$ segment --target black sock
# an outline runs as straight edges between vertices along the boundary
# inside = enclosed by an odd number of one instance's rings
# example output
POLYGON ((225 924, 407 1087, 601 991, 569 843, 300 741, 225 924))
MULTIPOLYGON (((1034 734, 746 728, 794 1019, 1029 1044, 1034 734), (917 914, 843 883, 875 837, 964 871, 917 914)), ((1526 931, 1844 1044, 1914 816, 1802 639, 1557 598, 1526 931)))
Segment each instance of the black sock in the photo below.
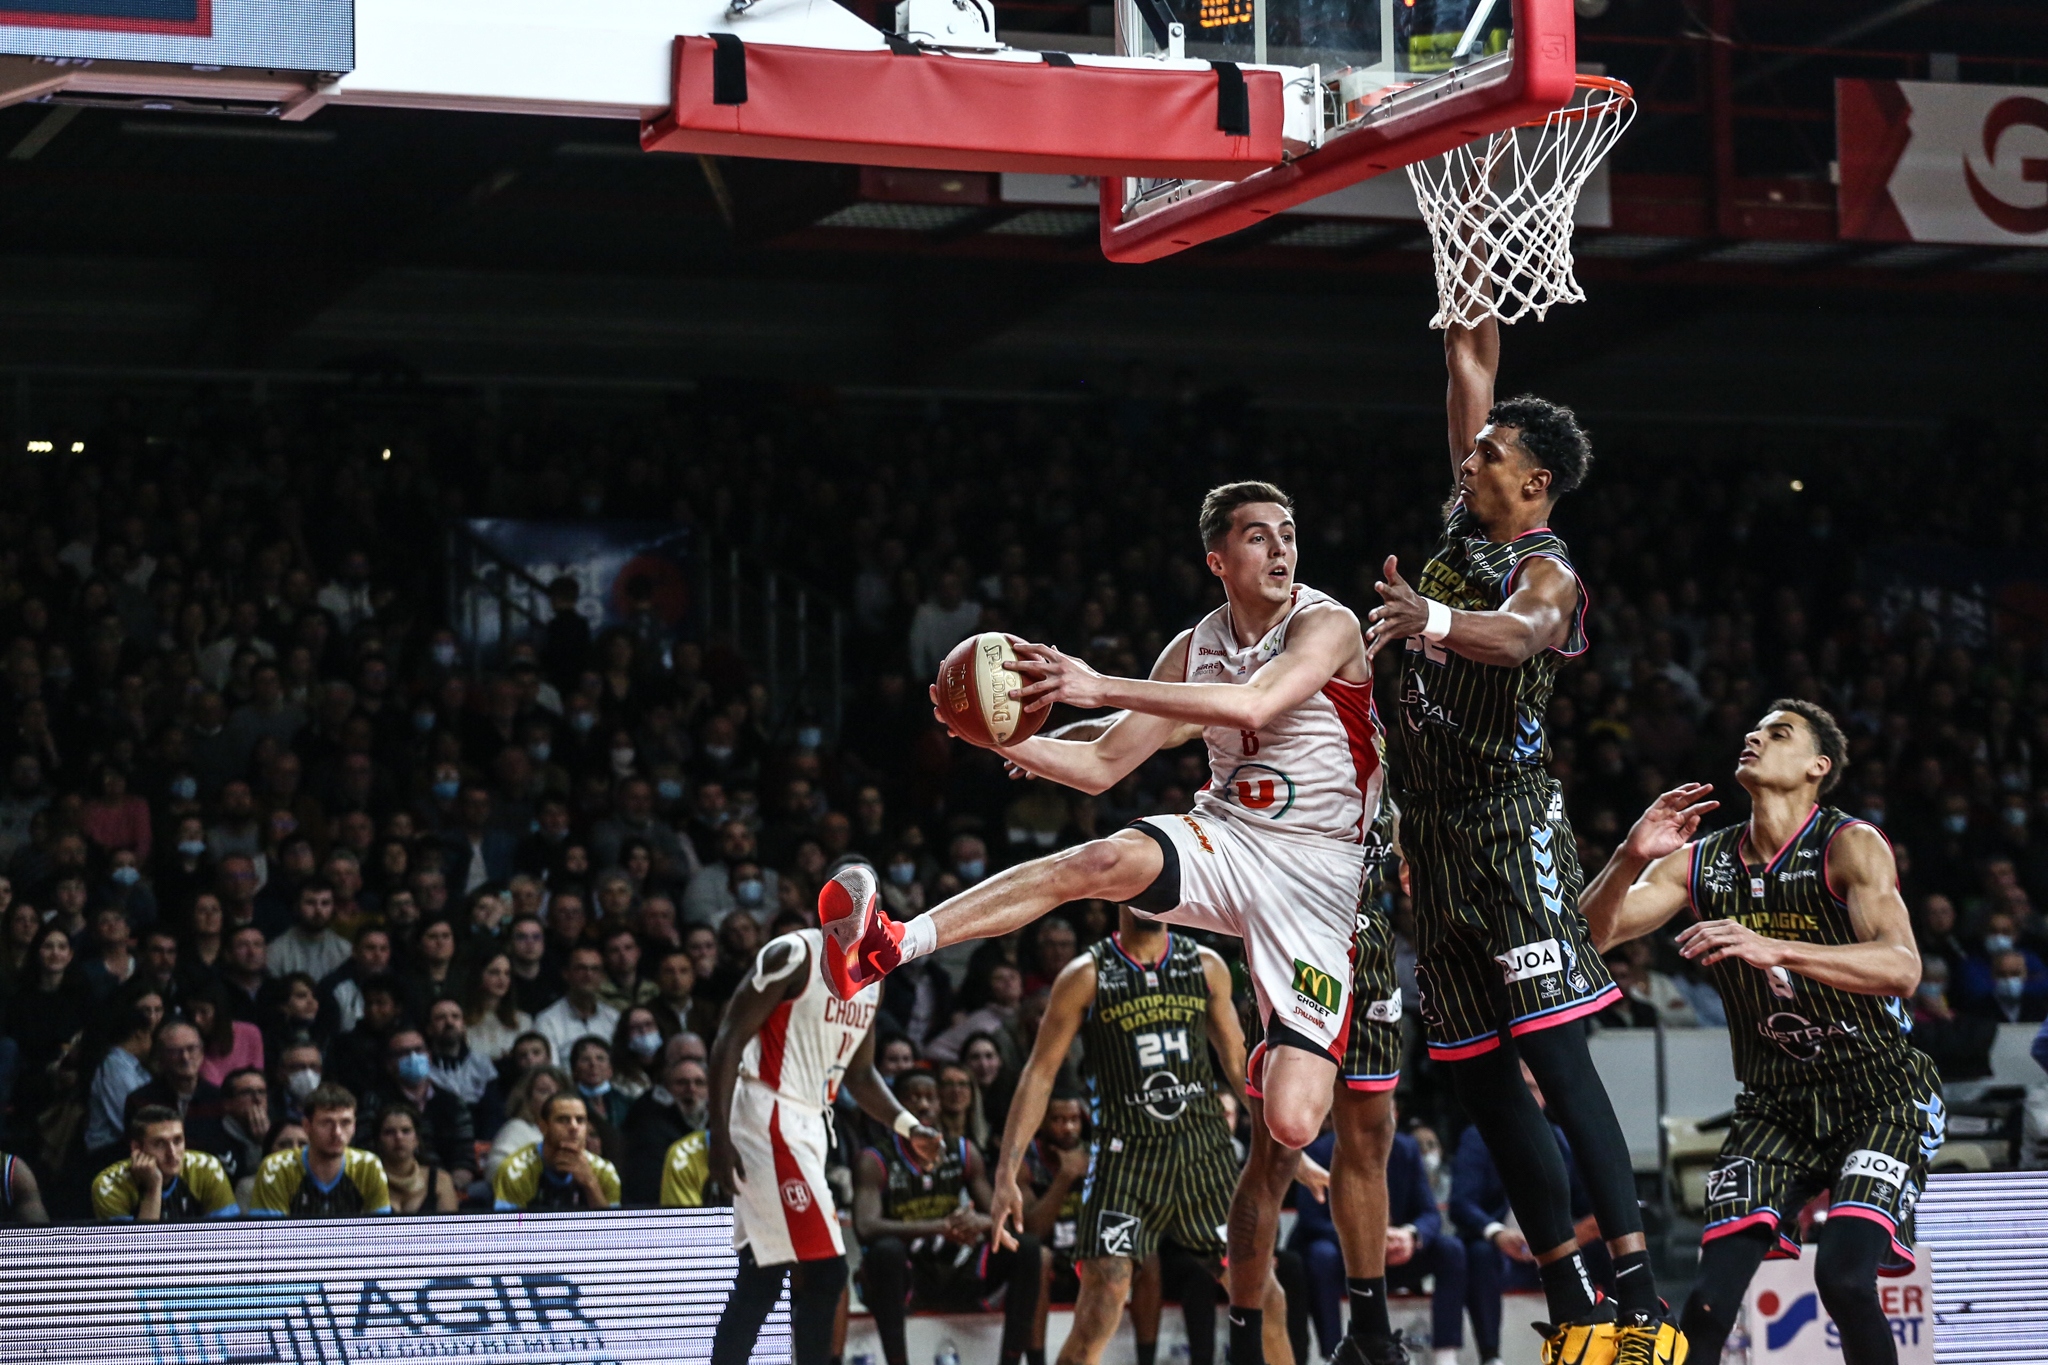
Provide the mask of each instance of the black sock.
POLYGON ((1582 1320, 1591 1313, 1595 1305, 1592 1285, 1581 1254, 1576 1250, 1566 1256, 1538 1268, 1552 1323, 1582 1320))
POLYGON ((1392 1333, 1387 1306, 1385 1276, 1374 1278, 1347 1278, 1346 1283, 1350 1309, 1349 1335, 1363 1342, 1390 1338, 1392 1333))
POLYGON ((1242 1308, 1232 1305, 1229 1310, 1230 1365, 1264 1365, 1263 1328, 1263 1310, 1258 1308, 1242 1308))
POLYGON ((1137 1365, 1154 1365, 1157 1346, 1157 1342, 1141 1342, 1135 1342, 1137 1365))
POLYGON ((1025 1359, 1028 1365, 1045 1365, 1045 1355, 1043 1347, 1032 1347, 1025 1350, 1025 1359))
POLYGON ((1613 1262, 1617 1291, 1618 1308, 1624 1320, 1633 1315, 1655 1319, 1661 1315, 1662 1306, 1658 1297, 1647 1251, 1638 1251, 1615 1256, 1613 1262))

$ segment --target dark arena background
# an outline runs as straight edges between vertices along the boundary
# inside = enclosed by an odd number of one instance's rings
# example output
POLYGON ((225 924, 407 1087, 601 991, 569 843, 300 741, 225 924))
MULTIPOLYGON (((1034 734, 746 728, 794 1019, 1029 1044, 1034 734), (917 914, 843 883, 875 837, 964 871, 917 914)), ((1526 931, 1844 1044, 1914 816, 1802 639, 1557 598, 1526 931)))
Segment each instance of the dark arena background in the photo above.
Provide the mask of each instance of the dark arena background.
MULTIPOLYGON (((1043 132, 920 123, 925 152, 880 146, 860 83, 803 87, 795 150, 749 124, 679 142, 684 36, 744 31, 754 119, 783 88, 775 43, 971 66, 903 39, 889 3, 695 0, 48 0, 0 14, 0 1362, 334 1365, 376 1361, 702 1362, 735 1277, 731 1209, 702 1169, 715 1041, 761 943, 805 925, 841 858, 868 858, 903 918, 1013 865, 1190 805, 1210 774, 1200 744, 1161 753, 1099 796, 1025 782, 935 725, 924 689, 956 641, 1000 629, 1134 677, 1222 598, 1195 529, 1206 488, 1269 479, 1295 500, 1302 577, 1364 615, 1389 554, 1412 581, 1437 545, 1445 494, 1444 358, 1430 236, 1399 168, 1138 264, 1118 262, 1094 175, 1020 157, 1043 132), (589 1153, 617 1175, 551 1204, 552 1093, 583 1098, 589 1153), (353 1138, 321 1137, 315 1086, 349 1092, 353 1138), (311 1153, 347 1141, 340 1183, 316 1197, 311 1153), (182 1127, 179 1174, 149 1142, 182 1127)), ((1592 436, 1594 465, 1555 516, 1589 597, 1589 650, 1566 665, 1547 715, 1548 753, 1590 877, 1661 790, 1717 782, 1716 828, 1748 817, 1733 763, 1771 698, 1819 702, 1849 736, 1837 804, 1891 840, 1922 963, 1910 1038, 1939 1068, 1948 1123, 1917 1210, 1919 1270, 1880 1289, 1902 1363, 2048 1361, 2048 6, 1993 0, 1497 0, 1354 5, 1401 33, 1398 92, 1480 54, 1518 53, 1509 22, 1575 24, 1577 68, 1633 87, 1634 121, 1585 187, 1573 242, 1584 299, 1502 329, 1499 389, 1569 404, 1592 436)), ((1738 1091, 1718 994, 1664 931, 1609 957, 1626 996, 1585 1025, 1628 1141, 1659 1286, 1676 1310, 1693 1284, 1711 1179, 1738 1091)), ((942 952, 922 985, 881 996, 877 1069, 939 1079, 942 1127, 994 1162, 1052 979, 1117 924, 1115 906, 1083 900, 1008 938, 942 952)), ((1461 1257, 1493 1253, 1457 1183, 1484 1151, 1409 1010, 1396 1108, 1422 1198, 1407 1220, 1461 1257)), ((1251 71, 1270 54, 1211 37, 1245 6, 946 0, 1025 54, 1142 55, 1159 13, 1251 71)), ((1720 1365, 1843 1361, 1807 1252, 1759 1273, 1720 1365)), ((1335 1350, 1345 1288, 1328 1213, 1299 1185, 1282 1215, 1279 1270, 1296 1361, 1335 1350)), ((1493 1313, 1502 1361, 1535 1365, 1541 1293, 1468 1294, 1459 1340, 1428 1343, 1437 1276, 1391 1299, 1419 1360, 1483 1362, 1476 1324, 1493 1313)), ((863 1289, 854 1171, 893 1136, 841 1098, 826 1169, 853 1271, 840 1358, 888 1361, 863 1289)), ((1001 1301, 912 1303, 906 1338, 915 1365, 997 1361, 1001 1301)), ((1155 1283, 1129 1310, 1102 1359, 1203 1363, 1224 1355, 1155 1283)), ((1194 112, 1153 136, 1138 102, 1077 133, 1129 145, 1219 137, 1206 60, 1194 112)), ((1414 1000, 1413 911, 1390 886, 1397 970, 1414 1000)), ((1392 648, 1376 674, 1398 781, 1402 715, 1392 648)), ((791 1359, 786 1306, 760 1331, 753 1360, 791 1359)), ((1073 1312, 1053 1294, 1042 1359, 1058 1359, 1073 1312)), ((1236 965, 1239 1014, 1257 1022, 1236 939, 1204 938, 1236 965)))

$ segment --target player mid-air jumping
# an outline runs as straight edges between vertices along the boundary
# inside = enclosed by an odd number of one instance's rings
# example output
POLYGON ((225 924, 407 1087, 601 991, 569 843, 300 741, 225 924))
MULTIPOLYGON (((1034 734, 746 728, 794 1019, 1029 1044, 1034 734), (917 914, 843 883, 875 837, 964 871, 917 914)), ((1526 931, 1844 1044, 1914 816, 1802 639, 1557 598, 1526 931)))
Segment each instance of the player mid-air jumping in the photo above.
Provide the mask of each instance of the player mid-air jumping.
POLYGON ((1212 773, 1191 814, 1149 817, 1113 835, 1003 871, 903 925, 877 912, 873 874, 852 870, 820 893, 820 921, 843 953, 829 963, 837 991, 849 995, 903 962, 959 941, 1008 933, 1073 900, 1096 897, 1130 905, 1153 918, 1242 938, 1266 1036, 1249 1069, 1264 1098, 1253 1100, 1255 1150, 1232 1204, 1230 1230, 1231 1337, 1239 1359, 1257 1359, 1264 1286, 1280 1201, 1295 1170, 1298 1150, 1316 1137, 1329 1110, 1349 1027, 1354 917, 1383 776, 1369 662, 1356 617, 1327 595, 1297 583, 1294 512, 1284 493, 1267 483, 1218 486, 1205 497, 1199 522, 1209 567, 1225 588, 1226 604, 1171 641, 1146 680, 1105 677, 1048 645, 1017 644, 1018 698, 1031 710, 1056 704, 1127 711, 1088 742, 1034 737, 1001 751, 1012 764, 1086 792, 1104 792, 1158 750, 1183 725, 1201 725, 1212 773))
POLYGON ((843 1083, 865 1112, 906 1140, 924 1161, 936 1159, 941 1137, 904 1109, 874 1068, 874 1026, 879 990, 863 989, 842 1000, 830 989, 823 964, 833 955, 818 930, 800 930, 768 942, 733 997, 710 1053, 709 1177, 733 1198, 734 1240, 741 1264, 716 1330, 710 1358, 717 1365, 741 1365, 750 1358, 760 1328, 780 1295, 786 1271, 794 1264, 791 1304, 793 1356, 798 1365, 822 1365, 831 1356, 834 1322, 847 1275, 841 1231, 825 1174, 831 1104, 843 1083))
POLYGON ((1549 518, 1559 498, 1579 485, 1592 455, 1572 412, 1535 397, 1492 400, 1499 357, 1498 324, 1490 317, 1477 328, 1447 328, 1449 435, 1454 483, 1441 545, 1412 588, 1389 557, 1368 631, 1372 652, 1402 640, 1402 839, 1417 927, 1419 1005, 1433 1058, 1447 1066, 1464 1107, 1482 1132, 1540 1268, 1550 1313, 1544 1359, 1574 1365, 1675 1365, 1684 1358, 1684 1341, 1667 1321, 1653 1282, 1628 1147, 1589 1052, 1581 1020, 1618 996, 1574 902, 1582 880, 1560 786, 1547 772, 1544 718, 1561 663, 1585 650, 1586 595, 1549 518), (1619 1305, 1597 1303, 1570 1220, 1567 1172, 1548 1122, 1520 1080, 1526 1059, 1577 1156, 1615 1263, 1619 1305))
POLYGON ((1681 954, 1707 968, 1723 998, 1741 1091, 1731 1131, 1707 1183, 1707 1217, 1698 1279, 1682 1321, 1696 1361, 1717 1362, 1752 1276, 1766 1256, 1798 1254, 1798 1211, 1821 1190, 1833 1190, 1829 1216, 1819 1236, 1815 1284, 1837 1328, 1845 1365, 1896 1365, 1896 1344, 1876 1288, 1877 1276, 1911 1270, 1912 1213, 1946 1129, 1941 1087, 1932 1061, 1909 1044, 1905 1001, 1920 982, 1920 960, 1889 844, 1873 826, 1819 803, 1844 770, 1847 743, 1832 716, 1809 701, 1779 700, 1745 739, 1735 775, 1753 803, 1749 822, 1693 839, 1701 816, 1715 808, 1710 786, 1686 785, 1665 794, 1649 807, 1580 901, 1600 947, 1645 935, 1690 908, 1695 920, 1677 936, 1681 954))

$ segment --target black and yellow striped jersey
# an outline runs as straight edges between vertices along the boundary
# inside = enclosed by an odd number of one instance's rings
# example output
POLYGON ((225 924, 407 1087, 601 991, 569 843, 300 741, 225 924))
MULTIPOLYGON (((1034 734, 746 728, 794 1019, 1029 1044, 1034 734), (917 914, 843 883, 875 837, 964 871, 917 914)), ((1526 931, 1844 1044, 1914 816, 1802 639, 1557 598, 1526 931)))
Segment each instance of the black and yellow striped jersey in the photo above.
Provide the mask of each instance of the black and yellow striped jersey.
MULTIPOLYGON (((1861 1089, 1894 1080, 1915 1064, 1910 1043, 1911 1016, 1904 1000, 1840 990, 1777 967, 1764 970, 1730 956, 1707 969, 1725 1003, 1737 1076, 1747 1088, 1825 1085, 1861 1089)), ((1731 918, 1764 937, 1828 945, 1857 943, 1846 902, 1832 891, 1827 872, 1829 846, 1843 829, 1861 822, 1836 809, 1817 806, 1797 834, 1764 865, 1750 864, 1743 851, 1747 824, 1717 831, 1693 843, 1689 877, 1690 904, 1700 919, 1731 918)))
POLYGON ((1116 933, 1087 949, 1096 967, 1096 996, 1082 1027, 1083 1067, 1098 1144, 1104 1137, 1141 1140, 1173 1136, 1186 1128, 1183 1120, 1221 1122, 1221 1110, 1206 1032, 1210 990, 1197 946, 1188 935, 1168 933, 1166 954, 1152 967, 1137 962, 1124 952, 1116 933))
POLYGON ((321 1217, 366 1214, 388 1214, 392 1211, 387 1178, 380 1159, 372 1153, 351 1147, 344 1152, 342 1168, 332 1182, 323 1186, 311 1171, 308 1149, 279 1151, 266 1158, 259 1169, 248 1212, 255 1217, 321 1217))
POLYGON ((962 1195, 966 1187, 966 1138, 942 1140, 937 1161, 929 1168, 920 1167, 900 1137, 892 1135, 887 1146, 870 1148, 881 1161, 886 1175, 882 1199, 884 1219, 909 1223, 942 1221, 967 1202, 962 1195))
MULTIPOLYGON (((213 1217, 231 1217, 239 1213, 233 1186, 219 1160, 205 1152, 186 1151, 179 1174, 162 1181, 160 1221, 181 1222, 213 1217)), ((106 1168, 96 1177, 92 1187, 92 1207, 95 1218, 111 1221, 135 1220, 143 1199, 141 1188, 134 1176, 130 1159, 124 1159, 106 1168)))
MULTIPOLYGON (((1053 1185, 1061 1162, 1061 1151, 1041 1138, 1033 1139, 1026 1147, 1023 1160, 1025 1182, 1034 1199, 1042 1197, 1053 1185)), ((1057 1211, 1049 1242, 1051 1248, 1062 1255, 1071 1257, 1077 1244, 1079 1219, 1083 1208, 1085 1181, 1075 1181, 1067 1190, 1057 1211)))
MULTIPOLYGON (((1511 667, 1479 663, 1418 636, 1409 640, 1403 658, 1400 706, 1405 728, 1398 783, 1403 795, 1462 796, 1544 779, 1547 744, 1543 721, 1562 662, 1584 652, 1588 643, 1584 627, 1588 601, 1582 585, 1564 644, 1511 667)), ((1575 574, 1564 541, 1548 528, 1537 528, 1504 543, 1488 540, 1476 519, 1460 501, 1450 512, 1441 547, 1426 565, 1416 587, 1421 595, 1459 611, 1497 611, 1516 589, 1521 568, 1534 557, 1553 559, 1575 574)))

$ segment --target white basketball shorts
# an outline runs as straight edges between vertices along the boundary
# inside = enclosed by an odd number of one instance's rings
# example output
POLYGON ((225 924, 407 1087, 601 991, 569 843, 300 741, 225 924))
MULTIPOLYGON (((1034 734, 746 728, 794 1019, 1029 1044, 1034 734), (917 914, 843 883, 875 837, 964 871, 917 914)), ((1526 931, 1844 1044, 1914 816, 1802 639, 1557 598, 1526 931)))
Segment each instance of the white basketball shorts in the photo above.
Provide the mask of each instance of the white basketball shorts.
POLYGON ((765 1266, 840 1257, 844 1252, 839 1222, 825 1176, 828 1130, 824 1114, 783 1100, 767 1088, 743 1079, 736 1086, 730 1112, 731 1139, 743 1173, 736 1177, 733 1195, 733 1243, 735 1250, 750 1248, 756 1264, 765 1266))
POLYGON ((1138 823, 1166 837, 1179 857, 1180 904, 1168 912, 1139 912, 1152 919, 1241 938, 1261 1017, 1269 1036, 1279 1024, 1309 1040, 1341 1065, 1348 1039, 1352 991, 1355 916, 1366 869, 1364 846, 1331 840, 1255 833, 1228 818, 1195 813, 1148 817, 1138 823))

